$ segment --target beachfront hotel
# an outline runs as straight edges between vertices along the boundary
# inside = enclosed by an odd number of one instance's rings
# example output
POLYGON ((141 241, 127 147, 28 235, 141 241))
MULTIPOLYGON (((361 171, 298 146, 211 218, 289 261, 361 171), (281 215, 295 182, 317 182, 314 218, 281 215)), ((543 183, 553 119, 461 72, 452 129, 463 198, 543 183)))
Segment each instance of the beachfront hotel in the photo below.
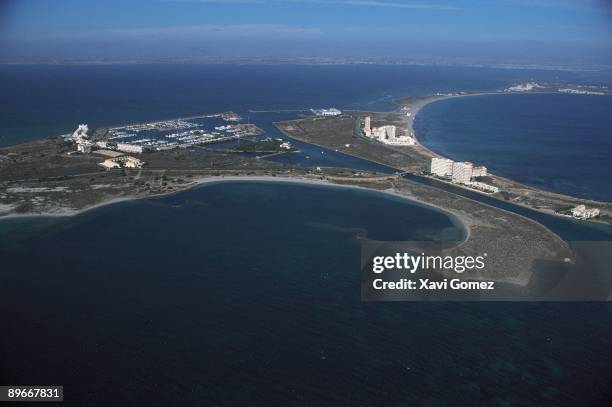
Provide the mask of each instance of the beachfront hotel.
POLYGON ((487 176, 488 172, 486 166, 475 166, 470 162, 455 162, 451 159, 435 157, 431 159, 430 169, 430 173, 442 177, 451 177, 452 180, 458 182, 466 182, 474 178, 487 176))
POLYGON ((452 182, 461 183, 466 183, 471 181, 473 173, 473 164, 470 162, 453 162, 452 167, 452 171, 451 178, 452 182))
POLYGON ((435 157, 431 159, 430 172, 435 175, 443 177, 447 177, 452 175, 453 161, 446 158, 441 158, 435 157))
POLYGON ((487 176, 487 167, 485 166, 475 166, 477 167, 473 167, 472 176, 474 178, 487 176))
POLYGON ((416 143, 414 138, 410 136, 397 134, 397 127, 394 125, 388 125, 371 128, 371 116, 365 116, 363 130, 365 136, 371 139, 390 145, 413 145, 416 143))
POLYGON ((430 169, 430 173, 439 177, 450 178, 452 182, 469 186, 476 189, 488 192, 495 193, 499 192, 499 188, 479 181, 474 181, 475 178, 487 176, 488 172, 486 166, 479 166, 475 167, 472 162, 455 162, 451 159, 435 157, 431 159, 430 169))

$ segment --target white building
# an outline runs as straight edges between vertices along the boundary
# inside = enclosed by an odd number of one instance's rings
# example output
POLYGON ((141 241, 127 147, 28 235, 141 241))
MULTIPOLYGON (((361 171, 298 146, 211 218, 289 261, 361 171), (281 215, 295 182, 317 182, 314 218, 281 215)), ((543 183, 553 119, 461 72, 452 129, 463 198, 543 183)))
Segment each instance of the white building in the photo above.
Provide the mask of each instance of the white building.
POLYGON ((472 181, 472 178, 486 176, 487 174, 487 169, 483 166, 475 168, 471 162, 455 162, 449 159, 435 157, 431 159, 430 170, 431 174, 443 177, 451 176, 452 182, 466 185, 483 191, 495 193, 499 192, 499 188, 482 182, 472 181))
POLYGON ((88 128, 87 124, 79 124, 78 128, 72 133, 69 139, 77 145, 77 150, 78 152, 87 154, 91 153, 94 144, 88 139, 87 131, 88 133, 88 128))
POLYGON ((311 109, 312 113, 318 116, 337 116, 342 114, 342 112, 338 109, 334 108, 330 108, 328 109, 311 109))
POLYGON ((473 167, 472 177, 483 177, 487 176, 487 167, 483 166, 479 166, 477 167, 473 167))
POLYGON ((558 89, 558 92, 563 93, 575 94, 586 95, 605 95, 605 93, 604 92, 594 91, 583 90, 567 88, 560 89, 562 88, 558 89))
POLYGON ((394 145, 414 145, 416 142, 414 138, 409 136, 396 136, 398 137, 382 140, 385 144, 394 145))
POLYGON ((488 192, 495 193, 499 192, 499 188, 485 183, 473 181, 467 183, 467 186, 468 185, 474 188, 482 190, 488 192))
POLYGON ((389 145, 414 145, 416 142, 414 138, 410 136, 397 136, 397 129, 395 125, 388 125, 372 128, 371 125, 371 119, 369 116, 364 119, 364 126, 363 130, 366 137, 376 140, 389 145))
POLYGON ((381 141, 393 137, 395 137, 395 133, 396 131, 395 126, 383 126, 381 127, 373 128, 371 132, 373 138, 377 139, 381 141))
POLYGON ((134 157, 128 156, 123 156, 115 158, 108 159, 99 164, 107 169, 122 168, 141 168, 144 166, 145 162, 141 160, 134 157))
POLYGON ((371 118, 370 116, 366 116, 364 120, 364 133, 367 135, 371 133, 371 118))
POLYGON ((77 129, 72 133, 72 138, 76 141, 82 138, 86 138, 88 137, 87 132, 88 132, 88 128, 87 124, 79 124, 77 129))
POLYGON ((579 205, 574 208, 571 209, 571 212, 574 217, 582 219, 586 219, 596 217, 600 215, 600 210, 597 208, 588 208, 584 205, 579 205))
POLYGON ((117 150, 119 151, 131 153, 143 153, 144 149, 143 147, 144 146, 125 143, 117 143, 117 150))
POLYGON ((390 125, 385 126, 372 128, 369 133, 365 133, 368 137, 382 141, 396 137, 396 126, 390 125))
POLYGON ((505 89, 505 91, 510 92, 527 92, 531 91, 535 89, 543 88, 544 87, 534 82, 526 82, 528 83, 524 83, 512 86, 505 89))
POLYGON ((383 130, 385 134, 385 139, 392 139, 396 138, 396 126, 392 125, 389 125, 381 127, 379 129, 383 130))
POLYGON ((77 143, 77 151, 81 153, 87 154, 91 153, 92 149, 92 143, 85 141, 81 141, 77 143))
POLYGON ((443 177, 452 175, 453 161, 449 159, 435 157, 431 159, 430 172, 435 175, 443 177))
POLYGON ((452 182, 461 183, 467 183, 471 181, 473 170, 473 164, 469 162, 454 162, 452 168, 452 172, 451 176, 452 182))

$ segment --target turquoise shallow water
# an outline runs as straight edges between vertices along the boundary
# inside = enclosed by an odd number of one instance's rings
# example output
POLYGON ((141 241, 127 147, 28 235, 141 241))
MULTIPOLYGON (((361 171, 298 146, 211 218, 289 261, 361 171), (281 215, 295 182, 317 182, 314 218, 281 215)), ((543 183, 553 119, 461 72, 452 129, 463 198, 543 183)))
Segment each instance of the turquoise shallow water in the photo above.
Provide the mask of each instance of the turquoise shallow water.
POLYGON ((557 94, 505 94, 466 97, 442 100, 426 106, 420 111, 415 120, 415 132, 425 146, 443 155, 456 160, 465 160, 486 165, 493 173, 539 188, 568 195, 612 202, 612 166, 609 159, 612 154, 612 96, 592 96, 557 94))
POLYGON ((360 302, 359 235, 384 240, 407 239, 436 239, 444 229, 447 239, 461 240, 462 232, 448 216, 390 196, 355 190, 290 184, 235 182, 211 185, 159 199, 129 202, 103 207, 70 219, 14 220, 0 223, 0 256, 3 260, 0 313, 3 326, 10 326, 10 333, 0 336, 3 359, 0 375, 2 382, 63 383, 68 405, 112 405, 275 404, 413 405, 417 404, 522 405, 603 405, 606 401, 612 354, 608 345, 612 327, 612 309, 606 304, 556 304, 370 303, 360 302))

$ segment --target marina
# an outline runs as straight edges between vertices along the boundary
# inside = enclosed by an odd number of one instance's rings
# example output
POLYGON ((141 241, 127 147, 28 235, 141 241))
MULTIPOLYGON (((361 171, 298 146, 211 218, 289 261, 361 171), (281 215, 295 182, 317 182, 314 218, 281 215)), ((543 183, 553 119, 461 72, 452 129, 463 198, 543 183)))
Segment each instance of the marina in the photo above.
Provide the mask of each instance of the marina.
POLYGON ((216 114, 197 116, 121 126, 97 130, 94 134, 95 139, 99 146, 105 148, 107 143, 115 143, 119 146, 124 146, 127 152, 162 151, 177 148, 187 148, 199 145, 224 142, 261 134, 255 125, 238 123, 243 119, 232 112, 216 114))
MULTIPOLYGON (((464 304, 408 304, 404 311, 395 304, 366 304, 358 301, 359 242, 366 236, 374 240, 431 239, 460 231, 451 220, 456 218, 469 230, 472 247, 486 245, 489 256, 523 264, 529 255, 559 241, 551 232, 566 240, 609 240, 609 225, 548 214, 449 183, 416 175, 430 163, 431 156, 419 155, 415 146, 389 146, 355 137, 355 124, 374 107, 355 113, 337 100, 305 102, 301 98, 288 105, 339 106, 343 115, 285 124, 282 128, 297 135, 293 139, 271 123, 292 120, 297 115, 279 113, 244 114, 245 119, 263 129, 276 145, 249 144, 238 140, 133 155, 147 164, 142 168, 115 149, 94 149, 90 155, 55 137, 5 149, 0 173, 5 181, 4 203, 14 208, 15 217, 3 219, 5 258, 10 271, 2 293, 6 304, 23 303, 31 308, 7 322, 32 335, 5 337, 8 369, 23 383, 37 373, 40 382, 52 381, 33 365, 47 354, 21 351, 38 347, 41 335, 49 338, 45 348, 56 349, 48 363, 56 380, 75 388, 92 382, 91 366, 113 364, 112 383, 129 383, 132 377, 155 379, 176 374, 165 389, 151 388, 143 404, 172 405, 175 388, 185 385, 189 398, 219 399, 199 384, 205 380, 230 395, 238 383, 245 385, 243 402, 272 379, 280 384, 290 372, 304 372, 288 385, 301 393, 312 388, 328 400, 338 394, 334 380, 345 366, 379 377, 399 371, 424 392, 439 399, 479 400, 480 390, 466 394, 466 387, 496 389, 502 378, 511 396, 517 387, 530 396, 552 389, 575 406, 586 404, 572 396, 594 386, 603 388, 608 368, 606 311, 597 304, 464 304), (358 189, 262 182, 283 177, 296 181, 339 183, 397 192, 462 216, 450 217, 415 206, 390 194, 369 198, 358 189), (475 347, 461 347, 455 366, 437 349, 448 345, 449 334, 475 347), (264 334, 262 349, 242 345, 263 321, 276 329, 264 334), (252 158, 286 142, 300 151, 264 159, 252 158), (367 360, 380 349, 380 331, 385 331, 389 364, 367 360), (74 333, 62 328, 82 319, 85 327, 74 333), (306 339, 299 343, 305 357, 295 357, 296 335, 306 339), (104 170, 99 162, 108 159, 122 167, 104 170), (63 217, 20 217, 33 213, 77 216, 63 217), (69 299, 58 301, 57 291, 70 293, 69 299), (442 390, 427 383, 449 382, 442 390), (499 365, 503 370, 481 375, 499 365), (559 375, 541 374, 553 368, 559 375), (481 353, 487 346, 499 351, 481 353), (274 296, 274 301, 265 300, 262 294, 274 296), (466 378, 455 385, 458 373, 466 378), (236 280, 246 283, 236 291, 236 280), (445 329, 431 331, 432 323, 445 329), (72 349, 83 350, 73 358, 72 349), (577 340, 564 341, 571 333, 577 340), (525 381, 525 374, 538 379, 525 381), (330 322, 320 319, 331 314, 330 322)), ((151 116, 99 118, 80 109, 77 118, 70 118, 71 128, 82 120, 91 125, 91 139, 137 149, 142 144, 191 136, 190 131, 234 135, 218 127, 236 125, 219 117, 186 119, 197 104, 186 96, 179 112, 154 98, 143 99, 151 116), (200 127, 169 128, 164 125, 118 130, 132 136, 110 140, 104 129, 134 126, 133 121, 156 123, 172 114, 188 123, 205 123, 200 127)), ((375 405, 382 390, 369 382, 348 381, 348 392, 373 389, 360 400, 375 405)), ((374 125, 405 126, 406 111, 372 114, 374 125)), ((208 111, 234 108, 242 114, 248 108, 239 103, 245 96, 241 87, 232 106, 209 107, 208 111)), ((391 393, 388 405, 410 400, 414 390, 391 393)), ((599 245, 585 250, 570 241, 579 258, 589 260, 599 245)), ((257 108, 282 106, 276 96, 257 108)), ((88 392, 70 395, 87 405, 88 392)), ((491 165, 471 156, 453 159, 491 165)), ((85 140, 85 125, 76 135, 85 140)), ((502 265, 494 270, 512 271, 502 265)))

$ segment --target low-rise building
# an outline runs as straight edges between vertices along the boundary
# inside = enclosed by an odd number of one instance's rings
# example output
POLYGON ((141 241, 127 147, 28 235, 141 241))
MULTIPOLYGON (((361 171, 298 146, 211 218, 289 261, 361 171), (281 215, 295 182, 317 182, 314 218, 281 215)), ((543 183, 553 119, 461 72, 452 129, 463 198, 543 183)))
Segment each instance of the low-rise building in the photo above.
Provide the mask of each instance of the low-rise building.
POLYGON ((584 205, 579 205, 571 209, 572 216, 573 216, 580 219, 586 219, 596 217, 600 215, 600 210, 597 208, 589 208, 584 205))
POLYGON ((409 136, 396 136, 398 137, 382 140, 385 144, 394 145, 414 145, 416 142, 414 138, 409 136))
POLYGON ((338 109, 334 108, 330 108, 328 109, 311 109, 312 113, 318 116, 337 116, 342 114, 342 112, 338 109))
POLYGON ((122 168, 142 168, 146 163, 143 161, 134 157, 128 156, 119 157, 108 159, 99 164, 107 169, 122 168))
POLYGON ((482 182, 481 182, 472 181, 465 184, 468 185, 474 188, 488 192, 495 193, 499 192, 499 188, 482 182))
POLYGON ((92 143, 86 141, 82 141, 77 143, 77 151, 81 153, 87 154, 91 153, 92 149, 92 143))

